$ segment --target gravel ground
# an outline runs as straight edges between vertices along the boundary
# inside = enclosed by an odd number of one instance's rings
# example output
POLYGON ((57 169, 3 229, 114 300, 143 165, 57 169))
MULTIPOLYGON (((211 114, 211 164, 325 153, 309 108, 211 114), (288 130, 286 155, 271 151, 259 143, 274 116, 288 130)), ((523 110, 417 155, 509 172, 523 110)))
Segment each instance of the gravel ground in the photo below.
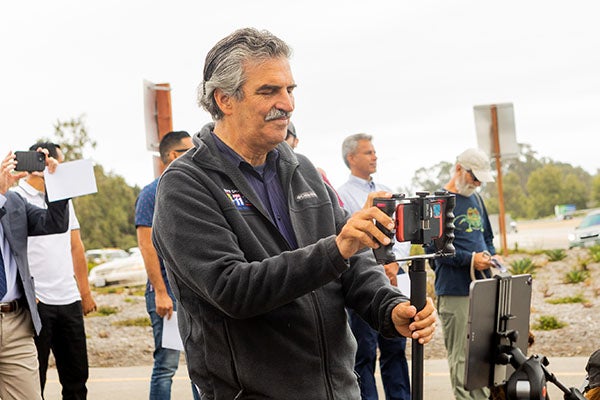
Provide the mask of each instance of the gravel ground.
MULTIPOLYGON (((588 356, 595 350, 600 348, 600 319, 597 315, 600 311, 600 263, 591 263, 587 266, 591 276, 584 282, 576 284, 563 284, 565 274, 581 264, 588 256, 587 250, 581 249, 567 250, 567 257, 560 261, 549 262, 547 256, 511 255, 507 258, 508 263, 518 258, 531 257, 539 267, 534 278, 532 301, 531 324, 536 323, 540 316, 553 316, 568 325, 560 329, 548 331, 534 330, 535 343, 529 352, 546 356, 552 361, 552 357, 571 356, 588 356), (581 295, 587 300, 583 303, 563 304, 550 304, 546 300, 581 295)), ((152 365, 153 340, 151 327, 114 326, 121 321, 147 317, 145 309, 145 301, 140 288, 123 289, 120 293, 94 294, 99 307, 115 307, 119 311, 109 316, 87 316, 85 320, 88 339, 88 354, 91 367, 152 365)), ((433 340, 425 349, 425 357, 429 359, 441 359, 446 358, 442 332, 439 328, 433 340)), ((428 284, 432 287, 433 277, 431 273, 428 284)))

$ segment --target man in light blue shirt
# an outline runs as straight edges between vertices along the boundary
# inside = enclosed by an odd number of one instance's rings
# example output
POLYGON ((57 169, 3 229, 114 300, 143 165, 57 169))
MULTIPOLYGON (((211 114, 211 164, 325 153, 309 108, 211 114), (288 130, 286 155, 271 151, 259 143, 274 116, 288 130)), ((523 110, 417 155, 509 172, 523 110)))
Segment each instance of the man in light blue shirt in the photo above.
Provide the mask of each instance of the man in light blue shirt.
MULTIPOLYGON (((378 346, 380 351, 380 368, 386 399, 393 400, 410 400, 410 381, 408 373, 408 366, 405 354, 406 339, 402 337, 390 339, 383 337, 356 314, 353 310, 349 309, 350 325, 358 344, 355 362, 355 370, 360 376, 361 396, 363 400, 377 400, 378 396, 374 375, 378 346)), ((350 170, 351 174, 347 182, 337 189, 344 208, 353 213, 363 208, 369 193, 376 191, 392 192, 387 186, 374 182, 372 175, 377 170, 377 157, 370 135, 359 133, 346 138, 342 145, 342 153, 344 161, 350 170)), ((397 286, 397 273, 405 273, 399 267, 398 263, 394 262, 384 266, 385 272, 393 286, 397 286)), ((394 250, 398 258, 409 256, 410 242, 395 243, 394 250)))

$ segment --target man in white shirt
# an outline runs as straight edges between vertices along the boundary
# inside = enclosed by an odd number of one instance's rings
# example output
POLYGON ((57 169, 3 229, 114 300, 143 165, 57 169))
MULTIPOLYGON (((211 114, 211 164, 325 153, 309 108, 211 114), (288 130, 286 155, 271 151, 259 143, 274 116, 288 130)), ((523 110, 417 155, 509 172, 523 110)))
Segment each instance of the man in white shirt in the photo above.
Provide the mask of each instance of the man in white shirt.
MULTIPOLYGON (((91 294, 88 279, 88 272, 84 246, 81 239, 79 224, 72 204, 69 200, 69 229, 64 233, 28 238, 28 257, 31 274, 35 282, 35 290, 38 301, 38 309, 42 322, 42 329, 35 339, 38 355, 41 389, 43 394, 50 351, 54 354, 57 369, 62 387, 63 399, 85 399, 87 395, 88 361, 83 315, 95 310, 96 306, 91 294)), ((46 209, 43 173, 32 172, 24 179, 20 180, 18 186, 13 189, 30 203, 46 209)), ((65 160, 60 147, 52 143, 37 143, 30 148, 35 149, 39 147, 48 150, 49 154, 60 162, 65 160)))
MULTIPOLYGON (((390 339, 384 337, 372 328, 352 310, 348 309, 350 326, 358 344, 355 362, 355 370, 360 376, 361 396, 363 400, 378 400, 378 395, 374 376, 378 346, 380 351, 380 368, 386 399, 395 400, 410 400, 410 381, 408 373, 408 366, 405 354, 406 339, 402 337, 390 339)), ((377 171, 377 158, 371 135, 360 133, 346 137, 342 145, 342 156, 351 173, 349 180, 337 189, 338 194, 343 202, 343 207, 353 213, 363 208, 370 192, 381 191, 392 192, 387 186, 375 183, 371 175, 377 171)), ((392 284, 397 286, 397 273, 403 273, 396 261, 384 266, 385 271, 392 284)), ((395 243, 394 251, 399 258, 408 256, 410 251, 410 242, 395 243)))

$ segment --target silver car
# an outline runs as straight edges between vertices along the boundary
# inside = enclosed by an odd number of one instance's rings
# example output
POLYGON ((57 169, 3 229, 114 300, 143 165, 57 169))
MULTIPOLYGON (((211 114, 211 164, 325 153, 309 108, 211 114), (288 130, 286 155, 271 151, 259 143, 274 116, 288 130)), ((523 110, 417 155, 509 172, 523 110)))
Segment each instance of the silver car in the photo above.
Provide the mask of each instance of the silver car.
POLYGON ((147 279, 147 275, 142 256, 138 254, 123 258, 121 258, 101 264, 91 269, 89 275, 88 279, 95 287, 99 287, 116 284, 127 286, 134 286, 146 284, 147 279))
POLYGON ((581 246, 584 247, 589 247, 600 243, 600 210, 596 210, 588 213, 581 223, 577 226, 573 232, 568 235, 569 244, 569 248, 581 246))

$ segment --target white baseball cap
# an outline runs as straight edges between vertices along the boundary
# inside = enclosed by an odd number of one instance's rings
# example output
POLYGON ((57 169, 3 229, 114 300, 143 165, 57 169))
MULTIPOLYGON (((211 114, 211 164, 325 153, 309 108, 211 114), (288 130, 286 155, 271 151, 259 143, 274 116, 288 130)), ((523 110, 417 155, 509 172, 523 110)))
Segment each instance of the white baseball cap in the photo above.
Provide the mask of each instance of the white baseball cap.
POLYGON ((476 148, 471 148, 466 150, 457 157, 457 163, 473 173, 477 180, 481 182, 493 182, 494 180, 490 165, 490 161, 487 155, 483 150, 476 148))

